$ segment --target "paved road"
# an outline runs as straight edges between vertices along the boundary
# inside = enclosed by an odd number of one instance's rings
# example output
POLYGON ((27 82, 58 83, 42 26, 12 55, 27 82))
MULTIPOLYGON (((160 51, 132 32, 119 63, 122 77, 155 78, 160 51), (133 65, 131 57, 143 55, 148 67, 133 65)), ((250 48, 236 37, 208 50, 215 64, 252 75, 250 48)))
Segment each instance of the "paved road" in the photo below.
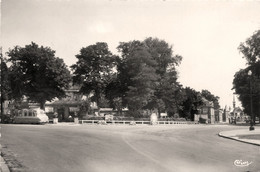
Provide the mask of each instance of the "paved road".
POLYGON ((53 172, 82 172, 142 172, 146 171, 153 172, 163 172, 172 171, 185 172, 196 171, 200 172, 219 171, 260 171, 260 147, 239 142, 219 137, 217 134, 221 131, 238 129, 244 127, 238 127, 218 125, 183 125, 161 126, 93 126, 89 125, 77 126, 70 125, 66 126, 48 125, 2 125, 2 134, 1 143, 3 147, 3 154, 12 171, 53 172), (238 167, 234 165, 234 160, 239 160, 251 162, 253 163, 246 167, 238 167))

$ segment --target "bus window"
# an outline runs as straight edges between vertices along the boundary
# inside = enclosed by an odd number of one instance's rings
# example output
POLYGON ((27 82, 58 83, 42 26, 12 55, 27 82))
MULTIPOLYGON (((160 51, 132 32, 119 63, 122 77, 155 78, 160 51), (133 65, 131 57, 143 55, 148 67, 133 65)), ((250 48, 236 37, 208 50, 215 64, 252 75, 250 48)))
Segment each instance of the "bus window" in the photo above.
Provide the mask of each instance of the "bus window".
POLYGON ((28 113, 27 110, 24 110, 24 116, 27 116, 28 113))
POLYGON ((22 116, 22 111, 20 110, 18 110, 18 116, 22 116))
POLYGON ((37 111, 33 110, 33 116, 37 116, 37 111))
POLYGON ((33 114, 32 110, 29 110, 29 116, 33 116, 33 114))

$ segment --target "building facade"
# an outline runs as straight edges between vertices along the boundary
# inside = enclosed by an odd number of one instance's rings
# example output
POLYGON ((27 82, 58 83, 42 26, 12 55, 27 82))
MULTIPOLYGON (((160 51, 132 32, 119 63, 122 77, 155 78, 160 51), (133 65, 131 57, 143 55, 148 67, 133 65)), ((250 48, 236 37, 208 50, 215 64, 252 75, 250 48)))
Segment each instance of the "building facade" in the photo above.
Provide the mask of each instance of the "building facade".
POLYGON ((81 117, 85 115, 81 110, 83 105, 86 98, 87 97, 84 97, 82 93, 79 92, 79 86, 75 85, 71 85, 65 92, 66 96, 64 98, 53 100, 55 101, 50 102, 46 102, 45 110, 48 115, 50 118, 57 117, 59 122, 65 122, 73 120, 73 118, 77 117, 81 117))
POLYGON ((198 110, 198 114, 195 114, 194 116, 194 120, 195 122, 204 123, 214 124, 215 122, 215 113, 214 106, 213 102, 209 101, 204 98, 202 98, 203 102, 203 105, 198 110))
POLYGON ((236 106, 235 98, 233 96, 233 108, 230 112, 229 119, 229 123, 233 123, 236 124, 238 122, 246 122, 251 118, 246 114, 244 113, 242 108, 236 106))
POLYGON ((214 114, 215 112, 215 122, 222 123, 224 122, 224 113, 223 109, 215 109, 214 114))

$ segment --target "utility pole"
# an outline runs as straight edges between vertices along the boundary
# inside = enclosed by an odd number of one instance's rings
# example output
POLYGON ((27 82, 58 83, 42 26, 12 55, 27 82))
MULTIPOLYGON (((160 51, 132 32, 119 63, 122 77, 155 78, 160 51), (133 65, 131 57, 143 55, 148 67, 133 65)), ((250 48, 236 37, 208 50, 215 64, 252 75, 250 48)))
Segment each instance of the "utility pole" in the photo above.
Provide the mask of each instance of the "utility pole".
MULTIPOLYGON (((0 122, 2 122, 3 112, 3 87, 2 82, 3 84, 3 79, 2 75, 3 77, 2 71, 3 67, 3 63, 2 48, 2 41, 0 43, 0 58, 1 62, 0 66, 1 70, 0 68, 1 72, 0 75, 1 79, 0 84, 1 90, 0 92, 1 98, 0 102, 1 100, 1 111, 0 116, 1 114, 0 118, 0 122)), ((2 23, 2 22, 1 18, 2 20, 1 12, 2 14, 2 1, 0 0, 0 12, 1 10, 0 15, 0 27, 2 23)), ((2 40, 1 29, 1 26, 0 29, 0 40, 2 40)))
POLYGON ((250 105, 251 115, 250 126, 249 130, 251 131, 254 130, 254 125, 253 127, 254 123, 254 120, 253 107, 252 92, 252 72, 253 71, 249 70, 248 74, 250 78, 249 77, 250 83, 250 105))

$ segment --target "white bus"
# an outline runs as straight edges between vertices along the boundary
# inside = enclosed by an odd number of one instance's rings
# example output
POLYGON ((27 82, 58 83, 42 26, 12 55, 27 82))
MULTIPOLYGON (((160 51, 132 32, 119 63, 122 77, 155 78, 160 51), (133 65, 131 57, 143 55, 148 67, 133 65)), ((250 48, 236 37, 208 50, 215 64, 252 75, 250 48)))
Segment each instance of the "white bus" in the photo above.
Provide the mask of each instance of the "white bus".
POLYGON ((14 113, 13 123, 26 124, 37 124, 48 123, 49 121, 49 119, 44 110, 40 109, 41 108, 38 108, 34 109, 26 109, 16 110, 15 115, 14 113))

